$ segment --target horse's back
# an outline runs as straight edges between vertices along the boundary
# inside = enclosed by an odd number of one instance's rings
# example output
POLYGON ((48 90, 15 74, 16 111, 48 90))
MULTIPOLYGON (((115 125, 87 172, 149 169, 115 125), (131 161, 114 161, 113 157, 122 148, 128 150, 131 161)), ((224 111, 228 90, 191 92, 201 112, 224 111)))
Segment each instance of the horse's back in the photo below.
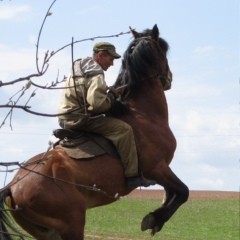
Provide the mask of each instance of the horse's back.
POLYGON ((13 197, 18 205, 39 201, 40 203, 49 204, 53 202, 61 195, 61 198, 66 199, 75 195, 82 195, 85 200, 86 198, 86 208, 89 208, 106 204, 115 201, 116 194, 121 196, 125 195, 129 192, 125 187, 125 181, 123 168, 120 161, 105 154, 96 158, 76 160, 71 158, 61 149, 55 149, 45 153, 39 154, 27 161, 17 173, 12 182, 11 190, 13 197))

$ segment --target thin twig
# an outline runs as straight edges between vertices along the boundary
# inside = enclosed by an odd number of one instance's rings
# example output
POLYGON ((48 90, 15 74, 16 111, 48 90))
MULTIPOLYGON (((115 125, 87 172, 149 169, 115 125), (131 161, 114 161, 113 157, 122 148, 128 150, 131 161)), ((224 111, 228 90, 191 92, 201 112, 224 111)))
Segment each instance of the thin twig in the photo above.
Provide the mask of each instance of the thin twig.
POLYGON ((4 187, 6 184, 7 176, 8 166, 6 166, 7 170, 5 176, 4 183, 4 187))
POLYGON ((73 41, 74 43, 73 39, 75 38, 72 37, 71 52, 71 59, 72 65, 71 63, 72 67, 72 76, 74 87, 74 89, 76 97, 79 107, 81 107, 81 101, 77 92, 76 81, 75 82, 76 78, 74 64, 74 55, 73 55, 74 53, 73 48, 74 46, 73 41))
MULTIPOLYGON (((44 66, 46 62, 44 60, 41 72, 39 69, 38 62, 38 55, 39 43, 41 35, 42 30, 46 20, 49 15, 49 12, 53 5, 56 1, 57 0, 54 0, 50 6, 45 16, 42 24, 40 28, 40 30, 38 36, 37 43, 36 48, 37 46, 36 53, 36 64, 37 70, 39 74, 42 74, 44 67, 44 66)), ((46 53, 45 58, 47 58, 46 54, 47 55, 46 53)), ((46 72, 45 70, 44 72, 46 72)))
MULTIPOLYGON (((69 110, 68 112, 56 114, 49 114, 41 113, 29 110, 30 106, 13 105, 12 106, 10 105, 0 105, 0 108, 19 108, 27 112, 35 115, 49 117, 53 117, 62 116, 67 114, 72 113, 79 110, 83 108, 84 107, 79 107, 72 110, 69 110)), ((81 114, 81 117, 90 117, 90 115, 84 114, 79 113, 80 116, 81 114)))

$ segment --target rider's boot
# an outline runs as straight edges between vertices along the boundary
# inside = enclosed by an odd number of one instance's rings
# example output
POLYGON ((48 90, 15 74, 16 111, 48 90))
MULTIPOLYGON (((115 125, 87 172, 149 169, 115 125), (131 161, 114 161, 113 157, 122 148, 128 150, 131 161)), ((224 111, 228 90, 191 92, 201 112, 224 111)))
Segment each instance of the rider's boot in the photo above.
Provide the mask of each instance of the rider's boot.
POLYGON ((131 177, 126 178, 126 185, 129 187, 135 188, 140 187, 149 187, 149 186, 157 184, 156 181, 153 180, 149 180, 143 177, 142 173, 139 175, 141 176, 131 177))

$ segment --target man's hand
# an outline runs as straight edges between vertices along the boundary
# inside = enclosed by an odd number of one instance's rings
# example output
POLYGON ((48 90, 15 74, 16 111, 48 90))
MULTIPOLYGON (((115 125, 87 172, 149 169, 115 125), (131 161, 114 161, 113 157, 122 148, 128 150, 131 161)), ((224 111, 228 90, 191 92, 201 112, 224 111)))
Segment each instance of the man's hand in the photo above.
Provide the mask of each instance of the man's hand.
POLYGON ((111 92, 115 95, 116 99, 121 93, 122 91, 121 87, 120 89, 118 88, 114 88, 113 86, 109 86, 111 87, 108 87, 109 92, 111 92))

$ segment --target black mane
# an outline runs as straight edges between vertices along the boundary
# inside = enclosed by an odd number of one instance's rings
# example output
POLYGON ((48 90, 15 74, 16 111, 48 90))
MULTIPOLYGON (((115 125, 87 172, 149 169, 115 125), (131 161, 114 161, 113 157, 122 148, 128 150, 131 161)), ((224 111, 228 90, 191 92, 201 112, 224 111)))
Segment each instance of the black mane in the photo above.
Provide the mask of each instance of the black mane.
MULTIPOLYGON (((153 50, 151 35, 153 30, 147 29, 141 33, 137 33, 134 40, 130 44, 125 52, 123 56, 122 65, 117 79, 114 85, 116 87, 127 84, 128 85, 123 92, 122 97, 126 101, 130 96, 136 92, 141 85, 141 82, 145 79, 149 77, 149 68, 157 68, 156 63, 158 62, 156 54, 153 50)), ((158 36, 158 46, 160 50, 165 53, 169 50, 169 45, 165 40, 158 36)))
POLYGON ((114 116, 122 114, 126 111, 127 102, 129 98, 141 88, 141 82, 149 78, 150 74, 150 70, 152 72, 155 77, 153 69, 157 69, 155 71, 156 76, 159 72, 158 71, 159 65, 156 64, 159 63, 159 54, 161 53, 165 53, 169 50, 169 46, 167 42, 163 39, 157 36, 155 43, 157 43, 157 48, 159 52, 158 57, 153 47, 154 38, 152 38, 153 30, 147 29, 140 33, 135 33, 134 39, 130 44, 125 52, 123 56, 122 65, 117 79, 114 85, 115 89, 120 86, 127 85, 124 89, 121 95, 120 100, 116 102, 112 107, 112 112, 114 116))
MULTIPOLYGON (((169 50, 169 46, 168 44, 163 38, 159 37, 159 44, 163 51, 166 52, 169 50)), ((152 30, 150 29, 146 29, 141 33, 137 33, 137 37, 142 37, 151 36, 152 30)))

